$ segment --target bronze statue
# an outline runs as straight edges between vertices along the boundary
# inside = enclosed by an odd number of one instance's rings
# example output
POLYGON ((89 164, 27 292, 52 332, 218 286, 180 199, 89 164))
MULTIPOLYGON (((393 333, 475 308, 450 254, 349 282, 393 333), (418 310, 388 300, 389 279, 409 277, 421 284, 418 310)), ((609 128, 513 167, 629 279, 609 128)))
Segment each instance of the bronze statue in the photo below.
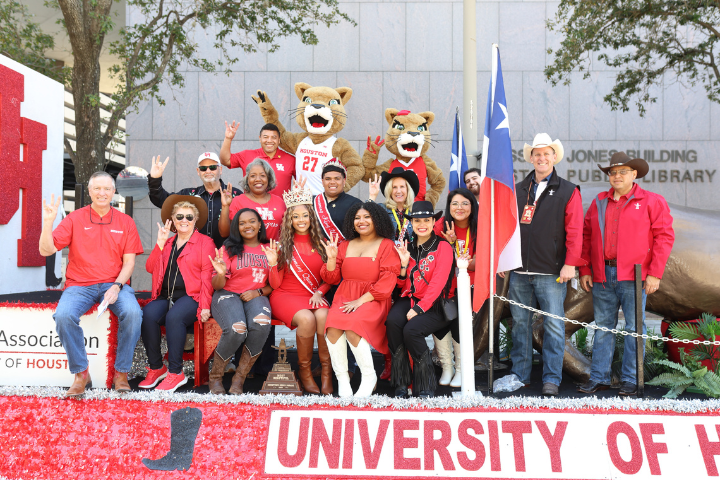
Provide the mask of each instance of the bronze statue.
MULTIPOLYGON (((658 291, 647 297, 646 310, 673 320, 697 319, 702 312, 709 312, 720 317, 720 281, 716 272, 720 271, 720 212, 691 208, 670 203, 675 233, 675 242, 658 291)), ((566 344, 563 371, 578 381, 585 382, 589 379, 590 360, 575 348, 569 338, 581 327, 566 322, 566 344)), ((593 321, 592 294, 573 289, 568 281, 568 291, 565 303, 566 317, 586 324, 593 321)), ((488 349, 488 304, 486 301, 479 313, 475 315, 473 328, 474 332, 475 358, 479 358, 488 349)), ((584 212, 599 192, 610 189, 607 183, 590 183, 581 185, 584 212)), ((510 316, 509 305, 496 299, 494 307, 494 328, 498 328, 499 320, 510 316)), ((538 351, 542 350, 543 326, 540 318, 533 326, 533 347, 538 351)), ((507 298, 508 286, 507 278, 496 277, 496 293, 507 298)))

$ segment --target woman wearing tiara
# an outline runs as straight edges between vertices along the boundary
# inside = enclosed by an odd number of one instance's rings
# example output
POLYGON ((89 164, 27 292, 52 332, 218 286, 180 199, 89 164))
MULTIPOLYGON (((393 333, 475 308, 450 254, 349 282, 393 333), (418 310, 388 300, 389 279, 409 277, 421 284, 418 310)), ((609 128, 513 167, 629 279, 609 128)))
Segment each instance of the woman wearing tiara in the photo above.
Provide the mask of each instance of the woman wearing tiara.
POLYGON ((323 246, 320 226, 312 205, 312 196, 309 190, 304 190, 302 185, 295 184, 291 190, 282 194, 287 208, 283 218, 279 243, 270 239, 270 245, 263 247, 270 269, 269 283, 273 290, 270 300, 273 317, 285 323, 290 328, 297 328, 296 338, 298 357, 298 376, 305 391, 316 394, 320 393, 328 395, 333 393, 330 357, 324 336, 325 324, 328 312, 328 302, 323 298, 332 286, 321 280, 320 271, 327 259, 323 246), (318 352, 322 370, 321 377, 321 389, 316 385, 311 373, 311 362, 315 336, 317 336, 318 352))

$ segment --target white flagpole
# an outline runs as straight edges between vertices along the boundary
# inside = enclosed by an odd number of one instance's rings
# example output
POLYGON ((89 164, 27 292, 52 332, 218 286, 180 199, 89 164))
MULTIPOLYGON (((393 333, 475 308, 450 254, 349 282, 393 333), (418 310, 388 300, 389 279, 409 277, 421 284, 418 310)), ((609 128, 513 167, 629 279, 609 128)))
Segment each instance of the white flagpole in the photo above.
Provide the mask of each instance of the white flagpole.
MULTIPOLYGON (((489 299, 488 330, 488 338, 489 342, 488 349, 488 394, 492 394, 494 371, 494 300, 493 298, 495 290, 494 253, 495 224, 494 219, 495 215, 494 208, 495 204, 494 199, 494 180, 490 179, 491 192, 490 239, 490 250, 489 299)), ((492 63, 493 105, 494 107, 495 88, 497 73, 498 45, 493 43, 492 50, 492 63)))

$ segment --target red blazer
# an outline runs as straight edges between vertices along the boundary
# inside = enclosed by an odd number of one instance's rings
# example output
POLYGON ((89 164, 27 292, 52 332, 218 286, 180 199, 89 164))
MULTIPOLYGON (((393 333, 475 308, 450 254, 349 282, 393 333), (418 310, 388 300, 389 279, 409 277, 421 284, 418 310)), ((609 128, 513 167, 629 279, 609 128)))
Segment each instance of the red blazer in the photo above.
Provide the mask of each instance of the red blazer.
MULTIPOLYGON (((661 279, 674 242, 673 220, 668 204, 662 196, 645 190, 636 184, 635 191, 621 209, 618 223, 617 272, 618 281, 634 281, 634 264, 642 264, 642 281, 648 274, 661 279)), ((600 193, 592 202, 585 216, 584 224, 582 257, 589 265, 580 267, 579 271, 580 275, 592 275, 594 282, 605 282, 604 250, 605 228, 605 209, 613 189, 600 193)))
MULTIPOLYGON (((187 294, 191 296, 198 304, 197 316, 199 320, 201 309, 210 309, 212 297, 214 290, 211 283, 214 270, 209 256, 214 256, 215 250, 214 241, 209 237, 195 230, 177 259, 178 267, 184 279, 187 294)), ((177 236, 167 241, 162 251, 156 244, 146 262, 146 270, 152 274, 152 295, 151 300, 155 300, 161 292, 163 280, 172 249, 177 236)))
MULTIPOLYGON (((421 260, 419 268, 423 268, 424 281, 421 277, 415 261, 411 256, 406 273, 407 277, 403 279, 398 277, 397 285, 402 289, 401 297, 414 297, 420 299, 417 305, 412 301, 413 308, 418 307, 424 312, 432 308, 436 301, 441 295, 447 283, 453 263, 454 249, 447 241, 436 239, 437 245, 425 258, 421 260)), ((450 288, 450 296, 453 296, 454 289, 450 288)))

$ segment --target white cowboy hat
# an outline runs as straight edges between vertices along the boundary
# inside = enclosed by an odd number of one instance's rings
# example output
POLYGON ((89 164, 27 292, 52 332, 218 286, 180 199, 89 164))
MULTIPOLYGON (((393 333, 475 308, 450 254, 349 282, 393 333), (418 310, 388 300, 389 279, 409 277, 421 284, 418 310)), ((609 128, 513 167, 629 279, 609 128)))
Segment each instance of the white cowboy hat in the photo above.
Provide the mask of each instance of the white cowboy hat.
POLYGON ((564 157, 564 149, 559 139, 552 141, 550 136, 546 133, 539 133, 534 138, 532 145, 525 144, 523 150, 523 155, 526 162, 532 163, 530 160, 532 150, 535 148, 552 147, 556 154, 555 164, 559 163, 564 157))

